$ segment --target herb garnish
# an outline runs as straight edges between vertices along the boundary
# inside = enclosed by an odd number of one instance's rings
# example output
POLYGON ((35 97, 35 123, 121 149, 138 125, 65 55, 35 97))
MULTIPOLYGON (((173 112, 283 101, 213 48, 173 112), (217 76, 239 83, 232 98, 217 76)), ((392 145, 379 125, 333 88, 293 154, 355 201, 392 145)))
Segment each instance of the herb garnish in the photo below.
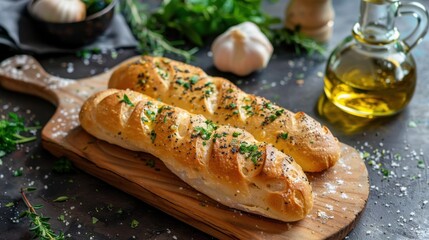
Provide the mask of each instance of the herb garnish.
POLYGON ((99 220, 98 218, 94 217, 92 217, 92 224, 96 224, 99 220))
POLYGON ((74 169, 71 161, 69 160, 65 157, 61 157, 61 158, 54 162, 54 165, 52 170, 57 173, 69 173, 74 171, 74 169))
POLYGON ((146 111, 145 109, 145 114, 148 116, 151 121, 155 121, 156 115, 157 114, 153 111, 149 109, 147 109, 146 111))
POLYGON ((194 136, 199 136, 204 140, 210 140, 212 133, 219 127, 211 121, 210 120, 206 120, 205 122, 207 126, 206 128, 200 127, 195 127, 194 130, 194 136))
POLYGON ((234 103, 231 103, 224 108, 226 109, 234 109, 238 106, 234 103))
POLYGON ((262 152, 260 151, 258 151, 258 146, 255 144, 252 145, 247 143, 248 142, 242 142, 240 143, 239 152, 244 155, 245 155, 246 158, 251 160, 255 165, 257 165, 260 157, 262 156, 262 152))
POLYGON ((134 105, 126 94, 124 94, 122 99, 118 102, 123 103, 124 103, 132 107, 136 106, 134 105))
POLYGON ((152 142, 153 144, 155 140, 157 135, 153 129, 150 134, 150 138, 152 142))
POLYGON ((288 133, 286 132, 287 133, 282 133, 278 134, 277 138, 282 138, 280 139, 286 140, 288 137, 288 133))
POLYGON ((25 127, 24 122, 24 118, 18 116, 16 113, 10 112, 8 115, 8 119, 0 120, 0 157, 5 155, 16 150, 16 144, 26 143, 32 141, 33 141, 37 138, 34 136, 28 137, 20 135, 23 133, 29 132, 32 130, 38 129, 41 127, 25 127))
POLYGON ((34 233, 33 238, 37 238, 45 240, 64 240, 64 234, 60 231, 58 235, 53 232, 49 223, 49 218, 37 213, 36 210, 42 208, 42 205, 37 205, 33 206, 29 201, 24 192, 34 191, 36 188, 21 188, 21 195, 24 202, 28 209, 22 213, 21 213, 20 217, 28 217, 30 221, 30 231, 34 233))
POLYGON ((142 122, 146 122, 145 123, 150 121, 144 116, 141 117, 142 122))
POLYGON ((191 85, 192 85, 196 84, 199 79, 199 76, 195 75, 191 77, 190 80, 191 85))
POLYGON ((135 219, 133 219, 130 224, 130 227, 133 228, 133 229, 138 227, 139 223, 140 222, 135 219))
POLYGON ((156 56, 162 56, 167 53, 172 53, 179 56, 184 58, 187 63, 191 60, 191 56, 197 51, 197 48, 194 48, 188 51, 177 48, 163 36, 164 32, 158 27, 153 26, 149 29, 148 22, 152 17, 148 10, 148 7, 137 0, 126 0, 121 2, 121 8, 124 15, 132 31, 136 38, 139 42, 139 49, 145 53, 149 53, 156 56))
POLYGON ((65 196, 59 196, 61 197, 57 197, 57 198, 52 201, 54 202, 63 202, 68 201, 69 197, 65 196))
POLYGON ((254 22, 275 46, 293 45, 298 54, 303 49, 309 53, 317 52, 322 53, 325 51, 324 47, 316 41, 301 34, 299 28, 292 30, 281 28, 273 29, 281 22, 281 18, 269 16, 262 11, 261 4, 262 0, 255 0, 241 1, 237 0, 223 1, 212 0, 202 1, 164 0, 159 8, 152 14, 148 9, 148 5, 144 4, 137 0, 124 0, 121 5, 122 11, 133 33, 139 42, 140 48, 144 53, 148 53, 152 55, 161 56, 167 53, 172 53, 183 58, 188 62, 191 60, 191 56, 199 49, 193 48, 189 51, 176 48, 177 44, 183 45, 185 42, 170 42, 164 37, 166 33, 176 33, 171 35, 181 35, 196 46, 202 46, 205 39, 216 36, 226 31, 230 27, 246 21, 254 22))
POLYGON ((20 169, 13 171, 13 176, 16 177, 22 176, 22 170, 20 169))
POLYGON ((187 91, 190 87, 190 83, 184 81, 184 80, 180 78, 176 80, 176 83, 181 86, 185 88, 187 91))
POLYGON ((274 121, 275 120, 284 113, 284 109, 281 109, 277 110, 272 114, 265 118, 262 124, 264 126, 274 121))
POLYGON ((253 109, 251 105, 244 105, 246 106, 242 106, 242 107, 246 112, 247 115, 252 116, 254 114, 253 109))
POLYGON ((272 103, 266 102, 268 103, 264 103, 264 107, 270 110, 272 107, 272 103))
POLYGON ((237 137, 242 134, 239 132, 233 132, 233 136, 232 134, 233 137, 237 137))

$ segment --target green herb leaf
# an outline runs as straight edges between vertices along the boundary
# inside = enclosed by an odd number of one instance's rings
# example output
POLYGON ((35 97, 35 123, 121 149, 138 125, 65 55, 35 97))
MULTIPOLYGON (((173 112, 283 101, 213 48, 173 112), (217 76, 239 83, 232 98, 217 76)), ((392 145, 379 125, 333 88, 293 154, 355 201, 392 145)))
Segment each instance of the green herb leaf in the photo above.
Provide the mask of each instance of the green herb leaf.
POLYGON ((191 85, 192 85, 196 84, 199 79, 199 76, 195 75, 191 77, 190 80, 191 85))
POLYGON ((54 200, 52 201, 55 202, 64 202, 69 200, 69 197, 65 196, 61 196, 59 197, 58 197, 54 200))
POLYGON ((382 168, 380 170, 384 177, 388 177, 390 172, 389 171, 388 169, 382 168))
POLYGON ((212 134, 212 133, 219 127, 212 122, 213 121, 207 120, 205 122, 207 126, 205 127, 207 128, 199 127, 195 127, 194 130, 194 136, 199 136, 204 140, 208 140, 211 138, 212 134))
POLYGON ((132 226, 130 227, 134 229, 138 227, 139 223, 140 222, 135 219, 134 218, 131 222, 130 226, 132 226))
POLYGON ((121 98, 120 103, 124 103, 132 107, 136 106, 134 105, 126 94, 124 94, 122 100, 121 98))
POLYGON ((246 106, 242 106, 242 107, 246 112, 247 115, 252 116, 254 114, 253 109, 251 105, 244 105, 246 106))
POLYGON ((6 204, 5 203, 5 207, 13 207, 15 205, 14 202, 10 202, 6 204))
POLYGON ((20 169, 13 171, 13 176, 16 177, 22 176, 22 170, 20 169))
POLYGON ((62 222, 64 222, 65 221, 65 217, 62 213, 60 216, 59 215, 57 219, 62 222))
POLYGON ((69 173, 74 172, 74 168, 72 162, 65 157, 61 157, 61 158, 54 162, 53 171, 57 173, 69 173))
POLYGON ((97 217, 92 217, 92 224, 95 224, 100 220, 96 218, 97 217))
POLYGON ((419 160, 417 166, 419 168, 424 169, 425 167, 425 162, 423 160, 419 160))
POLYGON ((246 142, 242 142, 240 143, 239 152, 244 155, 245 155, 246 159, 251 159, 252 162, 256 165, 258 165, 261 155, 262 157, 262 152, 260 151, 258 151, 258 146, 255 144, 249 144, 246 142))
POLYGON ((22 143, 26 143, 35 140, 36 138, 34 135, 29 137, 21 135, 21 133, 27 133, 31 130, 37 129, 41 127, 25 127, 24 122, 24 118, 18 116, 16 113, 10 112, 8 115, 8 119, 0 120, 0 157, 4 156, 7 154, 16 150, 16 145, 22 143))
POLYGON ((280 138, 284 140, 286 140, 288 137, 288 133, 280 133, 278 136, 278 138, 280 138))
POLYGON ((149 109, 148 108, 145 112, 146 115, 152 122, 155 121, 156 117, 156 113, 153 111, 149 109))
POLYGON ((232 134, 233 137, 237 137, 243 133, 237 132, 233 132, 233 136, 232 134))

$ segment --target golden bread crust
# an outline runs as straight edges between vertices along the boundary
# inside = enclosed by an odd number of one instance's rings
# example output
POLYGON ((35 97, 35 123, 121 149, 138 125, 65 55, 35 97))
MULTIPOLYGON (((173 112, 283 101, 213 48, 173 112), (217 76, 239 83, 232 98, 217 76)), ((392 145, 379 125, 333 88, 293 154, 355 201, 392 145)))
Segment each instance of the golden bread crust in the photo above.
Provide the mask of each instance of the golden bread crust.
POLYGON ((192 187, 225 205, 271 218, 283 221, 296 221, 304 218, 312 208, 313 201, 311 187, 306 176, 299 165, 290 157, 281 152, 271 145, 258 141, 249 133, 242 129, 226 125, 216 125, 206 119, 201 115, 192 114, 182 109, 170 106, 134 91, 109 89, 98 93, 88 99, 83 105, 79 116, 82 127, 88 132, 98 138, 130 150, 147 152, 161 159, 169 169, 192 187))
POLYGON ((340 148, 338 140, 333 136, 327 127, 323 126, 312 118, 302 112, 294 113, 272 103, 264 98, 245 93, 228 80, 221 78, 208 76, 199 68, 176 61, 160 57, 143 56, 140 60, 130 64, 123 65, 112 74, 109 83, 109 88, 130 89, 140 92, 168 104, 182 108, 192 113, 200 114, 218 124, 227 124, 244 129, 252 134, 256 139, 272 144, 281 151, 292 156, 303 169, 308 172, 319 172, 334 166, 340 156, 340 148))

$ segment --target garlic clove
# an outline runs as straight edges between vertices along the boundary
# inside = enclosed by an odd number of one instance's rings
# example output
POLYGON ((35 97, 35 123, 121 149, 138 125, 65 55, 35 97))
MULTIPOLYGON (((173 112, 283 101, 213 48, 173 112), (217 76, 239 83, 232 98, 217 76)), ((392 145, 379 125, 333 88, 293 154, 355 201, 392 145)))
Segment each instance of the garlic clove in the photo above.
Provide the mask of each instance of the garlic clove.
POLYGON ((245 76, 255 71, 266 67, 273 51, 273 48, 270 42, 254 23, 248 22, 243 23, 232 27, 216 38, 212 45, 213 58, 214 64, 220 71, 231 72, 240 76, 245 76))
POLYGON ((86 16, 86 5, 80 0, 38 0, 33 3, 30 10, 32 14, 41 20, 48 22, 59 23, 65 23, 76 22, 84 20, 86 16))

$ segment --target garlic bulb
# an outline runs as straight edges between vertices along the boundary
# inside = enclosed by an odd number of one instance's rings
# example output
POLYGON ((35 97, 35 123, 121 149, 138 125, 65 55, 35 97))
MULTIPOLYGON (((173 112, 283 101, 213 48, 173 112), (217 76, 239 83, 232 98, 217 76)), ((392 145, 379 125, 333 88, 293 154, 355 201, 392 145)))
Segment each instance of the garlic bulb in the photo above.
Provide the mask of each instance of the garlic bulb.
POLYGON ((86 5, 80 0, 38 0, 31 6, 31 11, 34 15, 42 20, 49 22, 59 23, 63 23, 76 22, 84 20, 86 16, 86 5))
POLYGON ((267 38, 254 23, 249 22, 245 22, 238 25, 231 27, 227 31, 216 38, 211 47, 215 66, 221 71, 230 72, 240 76, 245 76, 256 70, 265 68, 273 52, 273 47, 267 38))

